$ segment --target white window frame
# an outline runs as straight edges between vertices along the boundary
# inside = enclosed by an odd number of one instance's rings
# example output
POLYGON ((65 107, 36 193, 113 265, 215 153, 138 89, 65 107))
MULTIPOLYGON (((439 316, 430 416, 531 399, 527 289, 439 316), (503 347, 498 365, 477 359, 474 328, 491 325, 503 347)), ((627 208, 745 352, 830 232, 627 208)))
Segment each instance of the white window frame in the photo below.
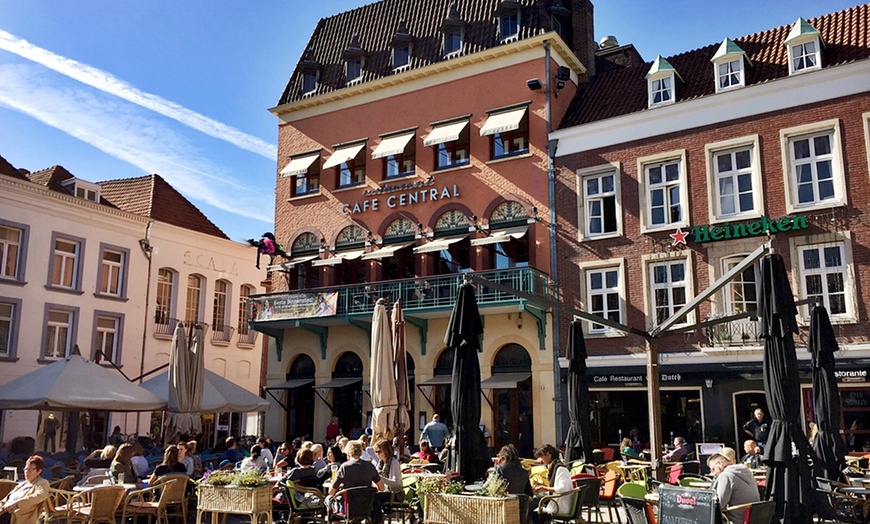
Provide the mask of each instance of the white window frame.
MULTIPOLYGON (((619 294, 619 307, 620 323, 625 324, 626 316, 626 305, 625 266, 624 257, 615 259, 603 260, 579 263, 581 291, 584 302, 584 310, 591 314, 592 291, 590 282, 592 274, 609 270, 616 270, 618 281, 616 288, 612 288, 619 294)), ((598 329, 593 328, 594 322, 584 321, 585 331, 590 338, 599 337, 614 338, 627 336, 626 333, 603 325, 598 329)))
MULTIPOLYGON (((689 251, 669 254, 658 254, 646 255, 642 256, 643 268, 643 278, 645 302, 648 329, 653 329, 658 325, 656 318, 655 289, 661 288, 669 290, 669 298, 671 302, 669 306, 671 315, 679 310, 683 304, 675 307, 672 300, 672 292, 674 287, 670 279, 670 271, 668 275, 668 285, 658 285, 654 288, 654 280, 652 272, 654 266, 662 264, 671 264, 678 262, 684 262, 684 275, 686 302, 694 296, 694 277, 693 260, 689 251)), ((695 323, 696 309, 687 313, 685 323, 673 324, 671 328, 684 327, 695 323)))
POLYGON ((176 300, 180 277, 179 273, 167 267, 163 267, 158 270, 155 294, 155 304, 154 315, 155 323, 162 325, 167 325, 171 324, 177 307, 176 300), (159 300, 164 294, 168 302, 164 312, 159 300), (170 281, 161 280, 160 275, 161 272, 165 272, 170 277, 170 281))
POLYGON ((71 354, 74 348, 76 339, 76 329, 79 311, 78 308, 53 304, 46 304, 41 347, 39 360, 44 361, 53 361, 61 358, 65 358, 71 354), (58 313, 67 314, 66 321, 54 321, 49 319, 52 313, 58 313), (66 345, 62 348, 58 345, 60 331, 66 329, 66 345), (46 355, 46 348, 50 344, 52 348, 52 355, 46 355), (58 355, 58 350, 62 350, 62 354, 58 355))
POLYGON ((870 173, 870 112, 866 112, 862 114, 862 120, 864 124, 865 142, 865 151, 867 158, 868 169, 868 173, 870 173))
POLYGON ((100 248, 100 268, 98 274, 97 291, 95 296, 122 299, 126 298, 129 257, 129 250, 125 248, 101 243, 100 248), (103 284, 104 280, 111 284, 113 275, 116 275, 117 281, 117 288, 114 292, 110 289, 104 289, 103 284), (120 255, 120 262, 111 261, 105 260, 108 253, 120 255))
POLYGON ((17 243, 10 241, 0 239, 0 280, 10 282, 22 282, 23 278, 26 260, 26 254, 28 230, 26 225, 0 220, 0 227, 18 232, 19 237, 17 243), (6 269, 10 256, 10 249, 11 245, 16 247, 14 266, 14 270, 12 274, 6 274, 6 269))
POLYGON ((578 198, 577 204, 578 220, 578 239, 582 241, 587 240, 621 237, 623 233, 620 178, 622 172, 620 163, 616 162, 582 169, 576 171, 577 194, 578 198), (601 198, 611 194, 615 197, 616 230, 612 232, 591 233, 589 229, 590 220, 588 204, 591 200, 601 198), (603 193, 590 197, 587 192, 586 179, 607 176, 611 174, 614 178, 614 188, 612 193, 603 193))
MULTIPOLYGON (((852 250, 851 231, 838 231, 828 233, 790 238, 790 243, 792 266, 792 285, 800 300, 807 299, 806 284, 806 276, 813 274, 826 274, 832 271, 825 271, 824 265, 820 270, 813 270, 809 272, 803 269, 803 253, 805 249, 831 247, 835 245, 842 246, 841 261, 844 265, 843 272, 846 313, 833 314, 830 309, 827 291, 823 289, 824 304, 830 316, 831 322, 835 324, 848 324, 859 322, 857 294, 855 287, 855 278, 856 274, 852 250)), ((799 306, 799 319, 808 324, 813 304, 799 306)))
POLYGON ((6 353, 0 353, 0 360, 13 359, 17 358, 17 353, 18 335, 22 313, 22 300, 8 297, 0 297, 0 305, 5 305, 10 307, 10 314, 7 316, 0 316, 0 322, 4 322, 8 324, 8 332, 6 337, 7 349, 6 353))
POLYGON ((319 71, 302 71, 302 77, 301 88, 303 96, 312 94, 316 92, 319 81, 319 71), (312 75, 314 79, 314 83, 312 89, 306 90, 305 87, 306 78, 312 77, 312 75))
POLYGON ((647 79, 648 93, 648 108, 665 106, 675 103, 676 99, 675 87, 676 85, 676 75, 672 72, 654 74, 647 79), (654 99, 656 93, 667 93, 669 99, 655 102, 654 99))
POLYGON ((364 57, 361 56, 348 59, 345 63, 345 77, 346 85, 352 85, 361 81, 363 74, 365 65, 365 61, 364 57), (358 61, 360 65, 359 70, 359 75, 351 79, 349 75, 350 63, 358 61))
POLYGON ((394 72, 398 72, 403 71, 409 68, 413 51, 412 42, 402 42, 393 46, 392 59, 392 68, 394 72), (404 64, 398 65, 397 62, 397 52, 401 49, 407 49, 407 60, 404 64))
POLYGON ((460 27, 450 28, 445 31, 442 36, 442 44, 443 56, 447 58, 461 54, 465 43, 464 38, 464 29, 460 27), (447 49, 447 38, 448 34, 458 34, 459 38, 459 44, 457 49, 449 51, 447 49))
POLYGON ((237 313, 238 313, 238 330, 239 336, 247 336, 251 328, 248 323, 248 310, 252 295, 256 293, 256 288, 249 284, 244 284, 240 286, 240 290, 237 313))
MULTIPOLYGON (((764 213, 763 187, 760 156, 760 144, 758 134, 713 143, 705 145, 705 152, 707 175, 708 203, 710 223, 717 223, 761 217, 764 213), (723 153, 735 151, 749 147, 751 164, 749 173, 751 177, 753 201, 753 210, 745 212, 737 212, 727 215, 721 213, 720 205, 718 164, 716 160, 716 156, 723 153)), ((737 191, 736 174, 734 174, 735 180, 735 192, 737 191)))
POLYGON ((212 316, 212 331, 224 331, 223 326, 229 326, 230 324, 228 317, 228 305, 230 304, 231 290, 231 284, 228 280, 220 279, 215 282, 212 316))
POLYGON ((84 255, 85 240, 80 238, 57 233, 53 233, 51 241, 51 258, 49 264, 49 269, 47 287, 57 290, 80 292, 81 288, 82 274, 82 262, 84 255), (64 283, 64 273, 68 264, 72 265, 72 281, 69 286, 64 283), (75 248, 73 253, 57 249, 59 242, 74 245, 75 248), (54 277, 55 273, 55 269, 60 263, 59 276, 59 281, 55 282, 54 277))
POLYGON ((787 46, 787 51, 789 75, 801 74, 806 72, 818 70, 822 68, 821 39, 817 36, 813 36, 808 38, 803 38, 790 42, 787 46), (815 63, 811 66, 807 67, 805 66, 799 69, 795 67, 795 63, 796 59, 793 53, 799 48, 802 52, 800 57, 806 61, 807 57, 814 57, 815 63), (815 48, 814 52, 810 54, 806 54, 806 44, 812 44, 815 48))
POLYGON ((498 25, 499 39, 500 43, 505 43, 517 40, 522 26, 522 20, 521 11, 517 9, 503 15, 498 18, 498 25), (507 35, 503 35, 502 28, 503 21, 508 18, 516 16, 516 30, 513 34, 507 35))
POLYGON ((200 322, 204 321, 203 312, 202 308, 204 302, 203 298, 206 290, 206 278, 197 274, 191 274, 187 276, 185 311, 184 322, 200 322), (198 287, 192 287, 191 284, 193 278, 197 279, 198 287), (190 317, 193 313, 193 318, 190 317))
POLYGON ((102 351, 106 358, 117 365, 121 364, 121 345, 123 338, 123 324, 124 316, 121 314, 103 311, 94 311, 94 356, 98 351, 102 351), (110 320, 115 324, 110 328, 100 326, 100 320, 110 320), (111 347, 106 348, 106 335, 110 333, 114 336, 111 347))
POLYGON ((640 158, 637 161, 638 175, 641 181, 640 203, 641 213, 641 233, 660 231, 672 231, 679 227, 689 227, 688 186, 686 171, 686 150, 683 149, 640 158), (651 199, 649 194, 651 189, 647 181, 647 167, 657 164, 666 163, 673 160, 679 160, 679 180, 680 192, 681 220, 658 225, 652 225, 651 199))
POLYGON ((843 163, 842 143, 839 118, 780 130, 783 169, 786 191, 786 209, 788 214, 845 206, 848 202, 843 163), (806 204, 799 204, 797 193, 798 186, 792 158, 793 154, 793 149, 791 145, 793 141, 827 132, 831 132, 831 168, 834 191, 834 198, 806 204))
POLYGON ((730 54, 725 56, 713 63, 714 71, 715 89, 717 93, 733 90, 745 86, 746 61, 743 55, 730 54), (737 82, 726 86, 721 86, 723 78, 729 78, 729 83, 731 75, 737 75, 738 79, 737 82), (721 70, 723 66, 727 66, 727 71, 723 74, 721 70), (732 66, 736 63, 736 69, 732 66))
MULTIPOLYGON (((723 295, 722 312, 726 315, 734 315, 748 312, 752 309, 745 308, 737 311, 730 296, 733 288, 736 283, 745 284, 741 273, 723 286, 723 295)), ((750 253, 735 253, 723 257, 718 261, 721 265, 720 274, 725 274, 747 257, 750 253)), ((751 265, 754 275, 754 283, 756 290, 755 310, 757 310, 760 293, 760 287, 761 283, 759 267, 759 263, 751 265)), ((747 302, 744 297, 744 307, 747 302)))

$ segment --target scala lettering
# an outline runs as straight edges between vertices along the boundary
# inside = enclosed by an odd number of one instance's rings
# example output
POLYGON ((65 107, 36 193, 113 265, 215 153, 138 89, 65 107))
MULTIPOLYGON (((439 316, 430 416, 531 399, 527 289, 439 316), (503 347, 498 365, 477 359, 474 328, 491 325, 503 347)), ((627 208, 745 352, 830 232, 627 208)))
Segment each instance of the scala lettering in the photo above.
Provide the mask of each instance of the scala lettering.
POLYGON ((183 265, 190 266, 221 273, 225 273, 231 275, 238 275, 238 269, 236 263, 233 263, 231 267, 228 269, 221 263, 219 268, 218 264, 213 257, 208 257, 201 254, 195 256, 189 251, 185 251, 183 255, 183 265))
POLYGON ((766 216, 754 221, 734 224, 728 223, 721 225, 707 225, 693 226, 693 240, 698 243, 745 238, 795 230, 808 229, 807 216, 799 215, 792 217, 787 216, 776 219, 771 219, 766 216))

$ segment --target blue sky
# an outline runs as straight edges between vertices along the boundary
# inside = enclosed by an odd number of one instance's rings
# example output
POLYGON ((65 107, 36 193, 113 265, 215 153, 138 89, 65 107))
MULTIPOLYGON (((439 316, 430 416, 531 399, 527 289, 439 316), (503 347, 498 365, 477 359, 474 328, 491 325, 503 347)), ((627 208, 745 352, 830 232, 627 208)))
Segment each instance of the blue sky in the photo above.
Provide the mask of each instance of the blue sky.
MULTIPOLYGON (((0 0, 0 153, 15 166, 33 170, 60 164, 84 180, 97 181, 159 173, 193 202, 235 241, 255 236, 272 229, 276 164, 277 120, 266 110, 274 106, 318 19, 365 4, 365 0, 330 0, 319 2, 300 0, 231 2, 227 0, 82 0, 0 0)), ((667 56, 721 41, 726 35, 733 38, 856 5, 854 1, 782 0, 716 2, 692 0, 598 0, 595 4, 596 39, 612 33, 622 44, 633 43, 647 61, 659 54, 667 56)))

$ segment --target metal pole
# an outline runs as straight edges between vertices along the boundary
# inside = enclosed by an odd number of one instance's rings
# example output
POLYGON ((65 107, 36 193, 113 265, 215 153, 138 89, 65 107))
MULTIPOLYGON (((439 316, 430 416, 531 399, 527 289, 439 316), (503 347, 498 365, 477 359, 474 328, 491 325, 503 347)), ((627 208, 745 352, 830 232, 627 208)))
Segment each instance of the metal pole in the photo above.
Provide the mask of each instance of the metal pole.
POLYGON ((659 356, 656 339, 647 339, 647 373, 648 395, 649 429, 651 464, 653 478, 660 481, 664 479, 664 469, 660 459, 662 448, 660 406, 660 383, 659 356))

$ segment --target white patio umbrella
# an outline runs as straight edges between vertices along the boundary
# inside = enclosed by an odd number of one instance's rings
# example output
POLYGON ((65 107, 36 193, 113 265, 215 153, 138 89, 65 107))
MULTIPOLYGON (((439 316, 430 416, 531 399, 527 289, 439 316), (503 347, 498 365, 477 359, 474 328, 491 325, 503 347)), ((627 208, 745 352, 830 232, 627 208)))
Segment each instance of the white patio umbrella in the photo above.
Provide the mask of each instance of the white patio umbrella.
MULTIPOLYGON (((204 370, 201 409, 201 413, 244 412, 266 411, 269 406, 269 402, 225 378, 207 369, 204 370)), ((168 400, 170 387, 168 377, 168 372, 164 372, 143 383, 142 387, 160 398, 168 400)))
POLYGON ((195 325, 192 343, 189 346, 183 323, 179 322, 176 326, 173 337, 169 366, 168 377, 170 387, 168 392, 166 442, 174 441, 179 435, 195 435, 201 431, 201 407, 203 392, 204 359, 203 354, 203 333, 201 325, 195 325))
POLYGON ((118 372, 87 360, 80 355, 74 354, 18 378, 0 387, 0 409, 17 409, 81 411, 88 410, 119 412, 152 411, 166 409, 166 401, 121 376, 118 372))
POLYGON ((396 409, 398 405, 394 365, 394 356, 392 344, 392 330, 385 303, 385 299, 381 298, 377 301, 373 315, 371 345, 370 392, 373 410, 372 417, 372 430, 374 435, 378 435, 384 438, 392 438, 396 428, 396 409))

